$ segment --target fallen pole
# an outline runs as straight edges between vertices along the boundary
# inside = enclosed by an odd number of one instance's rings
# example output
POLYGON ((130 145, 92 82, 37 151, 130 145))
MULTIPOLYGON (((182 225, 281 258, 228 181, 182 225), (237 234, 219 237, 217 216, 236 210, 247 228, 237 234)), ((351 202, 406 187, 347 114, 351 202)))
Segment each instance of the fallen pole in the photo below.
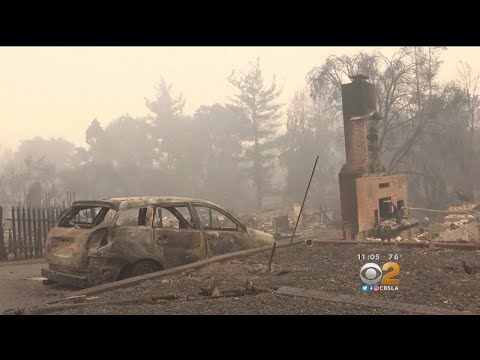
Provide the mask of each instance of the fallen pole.
POLYGON ((136 306, 144 304, 157 304, 163 301, 187 302, 192 301, 214 300, 222 298, 238 297, 243 296, 253 296, 264 293, 273 293, 276 289, 254 287, 252 290, 228 290, 220 295, 216 296, 189 295, 167 294, 151 294, 139 297, 132 297, 125 299, 85 302, 77 303, 53 304, 30 309, 11 309, 2 315, 45 315, 58 312, 80 308, 85 308, 97 306, 99 307, 114 306, 136 306))
POLYGON ((432 212, 446 213, 455 214, 455 213, 462 214, 468 214, 473 213, 473 210, 462 209, 454 210, 440 210, 423 208, 405 207, 404 208, 404 209, 411 210, 425 211, 432 212))
POLYGON ((293 241, 298 224, 302 213, 305 202, 311 183, 316 167, 319 158, 318 154, 316 158, 316 159, 312 172, 306 191, 304 197, 296 223, 291 239, 291 243, 292 245, 293 241))

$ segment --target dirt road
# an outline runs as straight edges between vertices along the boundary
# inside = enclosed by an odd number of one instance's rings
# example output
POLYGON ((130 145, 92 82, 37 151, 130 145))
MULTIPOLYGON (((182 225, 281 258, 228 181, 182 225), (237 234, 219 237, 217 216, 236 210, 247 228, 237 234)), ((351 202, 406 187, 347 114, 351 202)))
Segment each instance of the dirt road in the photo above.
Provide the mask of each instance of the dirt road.
POLYGON ((54 296, 60 295, 60 291, 56 289, 44 286, 41 281, 31 280, 24 280, 25 278, 40 277, 41 268, 47 265, 43 260, 36 260, 34 261, 23 261, 0 264, 0 314, 5 310, 13 308, 22 308, 26 306, 35 306, 46 302, 54 296))

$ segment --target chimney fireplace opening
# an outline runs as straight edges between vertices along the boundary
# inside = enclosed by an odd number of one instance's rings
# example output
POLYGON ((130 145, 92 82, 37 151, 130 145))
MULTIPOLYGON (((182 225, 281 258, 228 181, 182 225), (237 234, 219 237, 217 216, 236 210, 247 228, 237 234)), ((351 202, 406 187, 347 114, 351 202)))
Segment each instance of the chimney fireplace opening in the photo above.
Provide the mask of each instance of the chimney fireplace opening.
POLYGON ((403 208, 404 208, 405 204, 404 206, 404 200, 401 200, 397 201, 397 209, 400 214, 401 217, 405 216, 405 212, 403 208))
POLYGON ((387 198, 383 198, 379 199, 379 203, 380 219, 381 221, 385 220, 390 219, 393 217, 393 208, 391 200, 391 197, 385 197, 387 198))

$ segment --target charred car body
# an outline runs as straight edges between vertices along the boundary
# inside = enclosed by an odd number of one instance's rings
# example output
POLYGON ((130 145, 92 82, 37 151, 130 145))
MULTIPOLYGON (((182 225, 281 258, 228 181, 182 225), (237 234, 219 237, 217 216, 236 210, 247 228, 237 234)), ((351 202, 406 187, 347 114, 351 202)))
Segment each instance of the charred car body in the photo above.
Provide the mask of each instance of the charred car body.
POLYGON ((209 201, 195 199, 164 197, 138 197, 136 198, 115 198, 92 201, 77 201, 61 214, 55 227, 50 230, 45 247, 48 269, 42 269, 42 275, 53 282, 65 283, 82 286, 95 285, 187 264, 222 254, 263 246, 275 242, 272 235, 247 228, 221 207, 209 201))

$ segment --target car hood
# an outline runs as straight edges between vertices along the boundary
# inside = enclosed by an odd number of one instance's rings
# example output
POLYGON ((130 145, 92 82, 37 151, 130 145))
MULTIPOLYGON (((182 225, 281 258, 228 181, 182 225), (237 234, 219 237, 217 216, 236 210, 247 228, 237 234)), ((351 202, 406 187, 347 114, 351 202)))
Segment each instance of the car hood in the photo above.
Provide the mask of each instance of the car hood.
POLYGON ((256 241, 260 242, 265 243, 265 245, 271 244, 275 242, 273 235, 264 232, 249 228, 247 228, 247 231, 250 236, 256 241))

